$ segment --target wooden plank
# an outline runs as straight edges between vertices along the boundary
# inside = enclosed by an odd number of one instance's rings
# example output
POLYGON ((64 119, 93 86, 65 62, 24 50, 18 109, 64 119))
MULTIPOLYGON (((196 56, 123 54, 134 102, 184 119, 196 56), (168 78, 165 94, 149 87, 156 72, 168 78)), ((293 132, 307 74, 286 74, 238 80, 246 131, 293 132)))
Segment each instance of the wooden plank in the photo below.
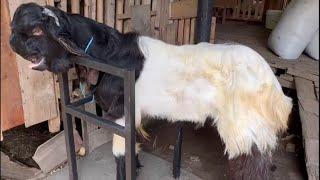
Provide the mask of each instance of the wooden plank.
MULTIPOLYGON (((131 13, 132 15, 131 10, 132 6, 134 6, 134 0, 126 0, 125 3, 124 10, 124 14, 128 14, 129 15, 130 13, 130 18, 132 17, 131 13)), ((123 25, 124 23, 123 27, 124 25, 123 29, 124 27, 124 33, 126 33, 132 30, 132 24, 130 19, 129 18, 125 20, 124 19, 123 25)))
POLYGON ((142 0, 141 4, 143 5, 147 5, 147 4, 151 5, 151 0, 142 0))
POLYGON ((51 133, 55 133, 60 131, 61 121, 60 117, 59 102, 60 95, 59 84, 57 82, 58 78, 57 75, 54 75, 54 83, 55 93, 56 107, 58 116, 57 117, 50 120, 48 120, 48 125, 50 134, 51 133))
POLYGON ((183 39, 183 44, 190 44, 190 19, 185 19, 184 29, 183 34, 184 32, 183 39))
POLYGON ((53 6, 54 6, 54 0, 46 0, 46 5, 53 6))
POLYGON ((169 18, 172 19, 185 19, 190 18, 197 17, 198 4, 198 0, 184 0, 182 1, 178 1, 170 3, 169 14, 169 18))
MULTIPOLYGON (((132 15, 131 10, 132 12, 131 7, 128 12, 129 13, 117 14, 117 18, 118 20, 122 20, 131 19, 132 17, 132 15)), ((151 17, 154 16, 158 15, 157 14, 157 12, 155 11, 151 11, 150 13, 151 17)))
POLYGON ((212 17, 211 25, 210 38, 210 43, 214 43, 215 39, 215 35, 216 25, 216 17, 212 17))
POLYGON ((89 11, 90 9, 90 18, 94 20, 96 20, 97 14, 97 5, 96 7, 97 0, 91 0, 91 5, 89 11))
POLYGON ((293 82, 291 81, 286 80, 279 77, 277 77, 278 80, 281 86, 284 87, 292 89, 295 89, 293 82))
POLYGON ((182 19, 183 20, 179 20, 178 23, 178 36, 177 43, 178 45, 182 45, 183 43, 183 36, 184 32, 183 34, 184 26, 184 20, 182 19))
POLYGON ((60 9, 66 12, 67 10, 67 0, 60 0, 59 7, 60 9))
POLYGON ((104 5, 102 4, 104 4, 103 0, 97 0, 97 21, 101 23, 103 23, 103 13, 104 5))
POLYGON ((193 44, 194 44, 195 40, 195 30, 196 22, 196 18, 191 18, 191 23, 190 27, 191 25, 190 30, 190 43, 193 44))
POLYGON ((299 77, 295 77, 295 84, 297 92, 297 95, 298 99, 307 99, 316 100, 316 98, 314 90, 313 82, 299 77))
POLYGON ((314 81, 317 83, 319 83, 319 76, 302 71, 304 70, 299 70, 291 68, 288 68, 287 72, 285 73, 292 75, 304 78, 309 80, 314 81))
POLYGON ((89 10, 91 2, 91 0, 84 0, 84 15, 85 17, 89 17, 89 10))
POLYGON ((155 11, 156 12, 156 16, 151 16, 151 24, 154 24, 154 26, 152 30, 154 30, 154 37, 158 39, 160 35, 160 10, 159 8, 160 4, 160 0, 152 0, 152 11, 155 11))
POLYGON ((170 19, 183 19, 197 17, 197 8, 198 0, 182 0, 184 1, 179 1, 170 3, 170 7, 169 16, 170 19))
POLYGON ((115 0, 106 0, 105 3, 105 22, 108 26, 113 27, 115 26, 115 0))
POLYGON ((300 100, 299 98, 299 105, 302 105, 300 106, 304 109, 303 110, 314 114, 318 116, 319 116, 319 101, 310 99, 305 99, 301 98, 300 100))
MULTIPOLYGON (((43 172, 48 173, 56 167, 61 164, 67 160, 67 153, 65 143, 65 138, 64 131, 62 131, 49 140, 39 146, 36 151, 32 158, 36 161, 40 168, 43 172)), ((82 140, 75 128, 73 131, 75 147, 76 152, 79 150, 82 144, 82 140)))
POLYGON ((141 4, 141 0, 135 0, 134 6, 135 5, 140 5, 141 4))
MULTIPOLYGON (((23 109, 24 114, 25 126, 28 127, 50 119, 56 118, 58 116, 56 106, 55 93, 54 89, 53 74, 47 71, 43 72, 36 71, 27 67, 31 62, 24 60, 20 55, 16 55, 21 90, 23 109)), ((13 1, 9 1, 10 14, 12 14, 19 5, 26 2, 25 0, 15 0, 13 1)), ((35 1, 41 5, 45 5, 45 0, 40 1, 35 1)))
MULTIPOLYGON (((116 14, 123 14, 123 12, 124 0, 117 0, 116 3, 116 14)), ((116 24, 115 26, 118 31, 123 32, 123 20, 121 20, 117 18, 116 19, 116 24)))
POLYGON ((166 31, 167 33, 165 41, 166 42, 170 44, 171 44, 175 45, 176 43, 176 37, 177 33, 176 32, 177 28, 177 24, 175 23, 171 23, 173 24, 168 24, 166 28, 168 29, 166 31))
POLYGON ((71 13, 79 14, 80 12, 80 0, 71 0, 71 13))
POLYGON ((292 75, 286 74, 281 74, 280 77, 282 79, 286 79, 284 80, 291 81, 291 83, 294 79, 292 75))
POLYGON ((10 29, 10 20, 9 9, 7 0, 3 0, 5 1, 1 1, 1 131, 1 136, 3 131, 13 128, 24 123, 24 117, 21 93, 19 82, 18 67, 17 68, 16 58, 15 54, 10 47, 9 43, 10 29))
POLYGON ((160 32, 159 37, 160 39, 164 39, 165 35, 166 35, 165 28, 168 23, 169 15, 168 16, 169 12, 169 6, 170 0, 160 0, 161 3, 158 8, 160 9, 159 12, 160 12, 159 16, 160 14, 159 24, 160 32))
POLYGON ((132 30, 138 32, 142 35, 150 36, 151 34, 150 15, 150 5, 142 5, 138 6, 133 6, 132 9, 132 30))

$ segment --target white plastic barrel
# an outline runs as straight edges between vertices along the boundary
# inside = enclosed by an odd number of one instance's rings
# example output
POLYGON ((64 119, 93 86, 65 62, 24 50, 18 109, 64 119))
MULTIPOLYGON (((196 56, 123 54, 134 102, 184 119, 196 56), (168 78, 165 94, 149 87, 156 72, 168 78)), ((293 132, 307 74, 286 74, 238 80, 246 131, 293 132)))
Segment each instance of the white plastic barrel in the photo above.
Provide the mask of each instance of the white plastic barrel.
POLYGON ((314 59, 319 60, 319 28, 318 30, 313 36, 311 41, 307 46, 305 50, 306 55, 307 54, 314 59))
POLYGON ((271 33, 268 40, 268 45, 271 50, 284 59, 297 59, 301 54, 311 40, 314 33, 318 30, 319 26, 319 0, 292 0, 286 8, 283 13, 278 23, 271 33))

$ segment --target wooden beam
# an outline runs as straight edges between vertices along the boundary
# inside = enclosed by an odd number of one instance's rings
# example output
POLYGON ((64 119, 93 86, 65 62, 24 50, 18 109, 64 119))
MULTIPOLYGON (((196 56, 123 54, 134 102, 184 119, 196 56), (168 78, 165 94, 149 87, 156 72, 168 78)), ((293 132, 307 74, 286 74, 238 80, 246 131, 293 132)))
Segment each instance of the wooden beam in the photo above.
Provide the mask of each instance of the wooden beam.
MULTIPOLYGON (((117 18, 118 20, 122 20, 131 19, 132 18, 132 14, 130 9, 128 13, 121 14, 117 14, 117 18)), ((150 16, 156 16, 157 14, 157 12, 155 11, 150 11, 150 16)))
POLYGON ((21 94, 21 89, 19 83, 18 67, 16 61, 16 56, 10 47, 9 43, 10 29, 10 16, 8 2, 7 0, 2 0, 1 3, 1 136, 3 131, 13 128, 24 123, 24 119, 23 104, 21 94))
POLYGON ((172 19, 182 19, 198 17, 197 16, 198 0, 185 0, 181 1, 178 1, 170 3, 169 14, 169 18, 172 19))
POLYGON ((71 12, 74 13, 79 14, 80 12, 80 0, 71 0, 71 12))
POLYGON ((115 0, 106 0, 105 3, 105 18, 104 20, 106 25, 111 26, 109 27, 114 27, 115 25, 115 0))
POLYGON ((103 23, 103 14, 104 8, 103 4, 104 4, 103 0, 97 0, 97 21, 101 23, 103 23))

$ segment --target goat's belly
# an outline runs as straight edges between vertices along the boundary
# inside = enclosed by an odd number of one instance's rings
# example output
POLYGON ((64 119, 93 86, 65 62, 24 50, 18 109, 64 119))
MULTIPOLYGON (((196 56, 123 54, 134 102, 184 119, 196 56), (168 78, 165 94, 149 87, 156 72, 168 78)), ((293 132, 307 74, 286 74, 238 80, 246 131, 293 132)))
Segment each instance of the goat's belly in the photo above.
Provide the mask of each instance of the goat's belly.
POLYGON ((215 112, 215 104, 216 90, 214 86, 207 81, 203 79, 196 79, 187 85, 177 84, 169 86, 161 85, 161 87, 156 85, 152 86, 138 88, 136 97, 137 103, 141 110, 141 113, 145 115, 159 117, 168 119, 170 121, 191 121, 196 122, 203 123, 208 116, 214 116, 215 112))

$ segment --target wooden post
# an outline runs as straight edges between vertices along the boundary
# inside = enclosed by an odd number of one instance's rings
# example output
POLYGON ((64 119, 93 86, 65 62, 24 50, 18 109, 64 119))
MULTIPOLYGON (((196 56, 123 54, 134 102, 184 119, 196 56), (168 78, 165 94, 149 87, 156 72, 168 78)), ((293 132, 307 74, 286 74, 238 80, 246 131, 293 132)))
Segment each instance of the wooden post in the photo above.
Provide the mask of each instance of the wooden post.
POLYGON ((101 23, 103 23, 103 8, 104 10, 103 2, 104 4, 103 0, 97 0, 97 21, 101 23))
POLYGON ((209 42, 210 38, 211 22, 212 13, 213 5, 213 0, 198 0, 197 20, 196 33, 196 41, 197 43, 202 42, 209 42))
POLYGON ((80 0, 71 0, 71 11, 72 13, 76 13, 79 14, 80 10, 80 0))
POLYGON ((105 18, 104 20, 106 25, 111 26, 109 27, 114 27, 115 25, 115 0, 106 0, 105 3, 105 18))

